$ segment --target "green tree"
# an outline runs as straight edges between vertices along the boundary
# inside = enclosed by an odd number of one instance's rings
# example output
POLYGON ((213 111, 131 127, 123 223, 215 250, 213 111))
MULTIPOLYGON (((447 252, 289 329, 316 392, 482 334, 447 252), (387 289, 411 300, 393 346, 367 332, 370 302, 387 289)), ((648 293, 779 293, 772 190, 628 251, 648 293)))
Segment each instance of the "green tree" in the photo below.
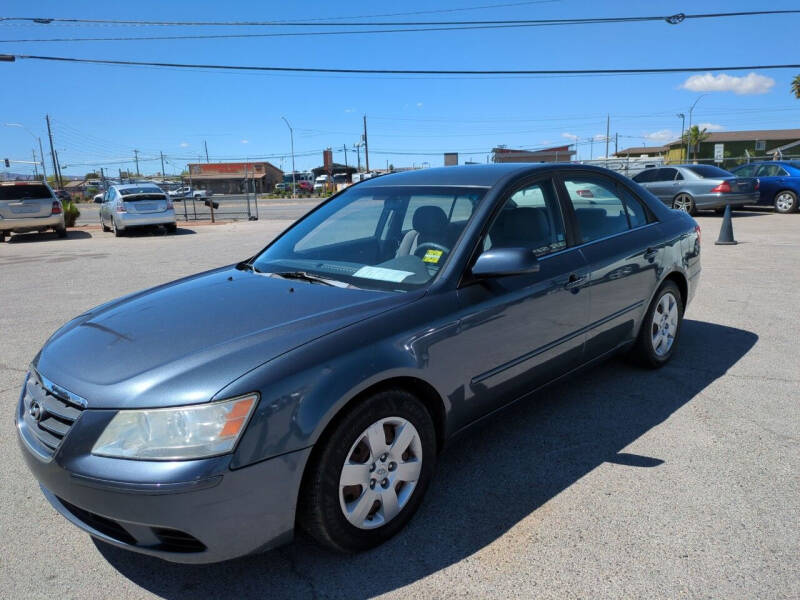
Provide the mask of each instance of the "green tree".
POLYGON ((700 129, 698 125, 693 125, 685 132, 682 141, 683 144, 687 144, 692 153, 692 157, 696 158, 697 151, 699 144, 709 137, 709 134, 706 128, 700 129))
POLYGON ((90 172, 85 175, 85 179, 100 179, 100 175, 96 172, 90 172))
POLYGON ((800 75, 798 75, 793 78, 791 85, 792 92, 797 99, 800 99, 800 75))

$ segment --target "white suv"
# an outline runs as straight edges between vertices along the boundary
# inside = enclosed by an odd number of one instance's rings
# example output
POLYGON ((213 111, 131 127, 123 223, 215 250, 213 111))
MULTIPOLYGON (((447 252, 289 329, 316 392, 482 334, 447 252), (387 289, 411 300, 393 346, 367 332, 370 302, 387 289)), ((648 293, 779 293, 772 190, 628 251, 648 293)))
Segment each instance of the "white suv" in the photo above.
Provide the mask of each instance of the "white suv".
POLYGON ((62 204, 47 184, 39 181, 15 181, 11 182, 0 182, 0 242, 4 241, 6 236, 12 232, 19 233, 34 231, 42 232, 51 229, 61 238, 67 235, 65 224, 62 204))

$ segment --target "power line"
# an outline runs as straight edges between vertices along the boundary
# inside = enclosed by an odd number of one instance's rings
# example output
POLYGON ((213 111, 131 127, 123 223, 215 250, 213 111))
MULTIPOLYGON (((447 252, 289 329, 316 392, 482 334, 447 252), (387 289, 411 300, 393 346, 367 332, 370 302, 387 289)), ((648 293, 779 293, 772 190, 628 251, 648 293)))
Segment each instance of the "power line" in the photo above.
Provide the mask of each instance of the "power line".
POLYGON ((340 19, 301 21, 167 21, 131 20, 43 17, 0 17, 0 21, 26 21, 40 24, 67 23, 131 25, 142 26, 242 26, 248 27, 259 26, 307 26, 350 27, 401 26, 405 27, 420 26, 452 26, 525 24, 547 26, 556 25, 605 24, 654 21, 665 21, 670 24, 678 24, 688 19, 731 18, 731 17, 800 14, 800 10, 760 10, 729 12, 709 13, 636 16, 571 18, 559 19, 516 19, 494 20, 450 21, 345 21, 340 19))
POLYGON ((553 26, 628 23, 663 21, 674 25, 689 19, 721 18, 764 15, 800 14, 800 10, 775 10, 728 13, 687 14, 681 13, 665 16, 617 17, 603 18, 561 19, 462 21, 428 21, 364 22, 346 22, 338 20, 334 22, 310 21, 295 22, 279 21, 251 22, 184 22, 122 21, 75 19, 40 19, 16 17, 0 18, 0 21, 27 20, 68 23, 111 24, 149 26, 267 26, 292 27, 296 26, 357 27, 394 27, 390 29, 366 29, 343 31, 316 31, 228 34, 203 34, 181 35, 32 38, 2 39, 0 43, 15 43, 118 41, 135 41, 252 38, 376 34, 518 28, 553 26))
POLYGON ((609 75, 625 75, 721 71, 793 69, 800 68, 800 64, 783 64, 736 66, 671 67, 663 68, 622 68, 600 69, 534 69, 512 70, 457 70, 435 69, 373 69, 351 68, 288 67, 244 65, 218 65, 99 59, 17 54, 0 55, 0 62, 4 59, 12 62, 16 59, 107 65, 160 67, 167 68, 180 68, 246 71, 318 73, 322 74, 341 73, 373 75, 394 75, 398 74, 433 75, 588 75, 596 74, 609 75))

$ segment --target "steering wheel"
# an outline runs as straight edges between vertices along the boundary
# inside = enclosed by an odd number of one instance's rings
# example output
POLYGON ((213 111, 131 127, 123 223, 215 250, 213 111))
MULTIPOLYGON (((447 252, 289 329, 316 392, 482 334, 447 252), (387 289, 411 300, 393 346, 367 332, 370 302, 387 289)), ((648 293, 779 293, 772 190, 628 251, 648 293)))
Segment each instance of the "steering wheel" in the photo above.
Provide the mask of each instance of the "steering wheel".
POLYGON ((440 244, 432 242, 426 242, 418 245, 417 246, 413 254, 419 256, 421 250, 434 250, 438 251, 442 254, 436 257, 436 260, 432 261, 425 261, 424 259, 425 253, 422 254, 424 262, 430 262, 431 266, 438 265, 440 262, 442 256, 449 253, 450 249, 440 244))

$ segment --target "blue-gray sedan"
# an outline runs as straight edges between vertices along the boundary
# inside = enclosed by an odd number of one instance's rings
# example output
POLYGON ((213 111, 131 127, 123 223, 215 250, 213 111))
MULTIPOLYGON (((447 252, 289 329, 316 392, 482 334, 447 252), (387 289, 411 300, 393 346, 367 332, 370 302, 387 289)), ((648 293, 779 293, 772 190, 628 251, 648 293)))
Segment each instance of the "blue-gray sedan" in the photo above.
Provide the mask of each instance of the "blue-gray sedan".
POLYGON ((690 215, 669 209, 636 183, 606 170, 586 166, 506 164, 421 170, 366 180, 325 201, 254 256, 240 262, 121 298, 88 311, 60 328, 32 360, 15 414, 22 453, 51 505, 79 528, 112 545, 178 562, 214 562, 270 548, 291 540, 296 523, 321 543, 338 550, 357 551, 378 545, 399 531, 418 508, 435 471, 437 456, 450 438, 484 416, 582 368, 623 351, 645 366, 660 367, 675 353, 685 307, 694 294, 700 271, 700 232, 690 215))

